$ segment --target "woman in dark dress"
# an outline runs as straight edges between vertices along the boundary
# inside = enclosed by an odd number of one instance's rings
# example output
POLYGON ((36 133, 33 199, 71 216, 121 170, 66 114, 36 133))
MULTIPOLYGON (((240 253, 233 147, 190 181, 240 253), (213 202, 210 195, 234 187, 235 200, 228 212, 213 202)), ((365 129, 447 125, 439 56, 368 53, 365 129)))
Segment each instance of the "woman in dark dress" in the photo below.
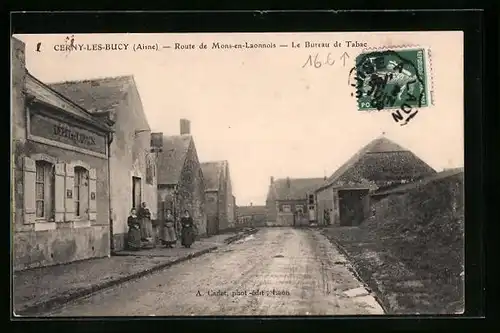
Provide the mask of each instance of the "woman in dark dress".
POLYGON ((161 239, 163 244, 167 247, 172 248, 173 246, 177 241, 177 237, 175 227, 175 220, 170 209, 167 209, 165 218, 163 226, 162 235, 161 239))
POLYGON ((147 203, 143 202, 138 212, 138 216, 141 223, 141 240, 150 244, 154 244, 153 238, 154 238, 153 234, 151 218, 151 213, 149 209, 147 207, 147 203))
POLYGON ((139 218, 137 217, 135 208, 132 208, 129 216, 127 222, 129 229, 127 239, 127 244, 129 249, 134 250, 139 250, 141 247, 141 235, 140 226, 141 224, 139 218))
POLYGON ((189 213, 189 211, 185 210, 184 215, 181 219, 182 230, 181 233, 181 244, 187 248, 188 248, 194 243, 195 237, 194 223, 192 218, 189 213))
POLYGON ((324 212, 324 224, 326 225, 330 225, 330 211, 327 209, 325 209, 324 212))

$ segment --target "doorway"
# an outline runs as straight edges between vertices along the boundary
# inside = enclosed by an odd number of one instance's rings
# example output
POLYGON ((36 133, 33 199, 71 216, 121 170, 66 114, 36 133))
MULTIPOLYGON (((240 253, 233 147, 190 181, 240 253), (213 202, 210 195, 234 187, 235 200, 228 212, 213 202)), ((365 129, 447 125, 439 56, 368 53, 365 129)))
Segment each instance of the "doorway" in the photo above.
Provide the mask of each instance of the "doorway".
POLYGON ((368 189, 358 189, 354 190, 339 190, 339 208, 340 226, 355 226, 359 225, 363 221, 365 216, 364 211, 364 199, 368 193, 368 189))
POLYGON ((134 208, 139 209, 142 201, 141 184, 141 178, 137 177, 132 177, 132 205, 134 208))
POLYGON ((209 215, 208 217, 207 230, 207 234, 210 236, 218 234, 219 231, 218 230, 219 220, 217 215, 209 215))

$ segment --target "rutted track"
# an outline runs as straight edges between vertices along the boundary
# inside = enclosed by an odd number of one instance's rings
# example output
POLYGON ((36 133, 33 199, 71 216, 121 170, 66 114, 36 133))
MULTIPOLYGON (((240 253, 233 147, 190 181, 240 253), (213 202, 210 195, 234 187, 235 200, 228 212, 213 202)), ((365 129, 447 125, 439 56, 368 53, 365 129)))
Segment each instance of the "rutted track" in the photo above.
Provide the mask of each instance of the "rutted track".
POLYGON ((186 261, 170 268, 136 280, 125 283, 74 302, 48 315, 59 316, 128 316, 145 315, 168 316, 203 315, 335 315, 358 314, 380 314, 381 310, 377 303, 366 302, 366 298, 372 296, 354 297, 347 295, 345 291, 363 287, 346 266, 344 257, 321 235, 315 231, 304 229, 269 228, 200 257, 186 261))

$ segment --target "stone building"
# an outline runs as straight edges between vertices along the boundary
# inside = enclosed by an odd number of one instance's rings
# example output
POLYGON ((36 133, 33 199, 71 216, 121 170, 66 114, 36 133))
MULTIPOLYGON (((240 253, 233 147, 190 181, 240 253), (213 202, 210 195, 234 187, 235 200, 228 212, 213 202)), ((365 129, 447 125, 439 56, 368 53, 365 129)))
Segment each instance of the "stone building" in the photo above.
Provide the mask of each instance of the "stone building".
POLYGON ((308 225, 316 220, 315 210, 315 201, 314 190, 324 182, 325 178, 288 178, 275 180, 271 177, 268 193, 266 200, 266 224, 269 226, 295 226, 308 225))
POLYGON ((158 157, 158 185, 159 219, 162 220, 166 209, 171 209, 176 219, 179 219, 183 211, 187 209, 190 213, 197 227, 199 237, 207 234, 207 219, 205 211, 204 180, 197 153, 193 137, 190 134, 190 121, 183 119, 180 120, 181 128, 180 135, 167 136, 163 136, 163 150, 158 157))
POLYGON ((215 161, 213 162, 205 162, 201 164, 203 175, 205 182, 205 192, 207 220, 207 232, 210 236, 216 234, 226 229, 230 229, 235 227, 235 198, 232 192, 232 185, 229 168, 229 163, 226 161, 215 161))
POLYGON ((25 44, 13 37, 12 41, 12 102, 11 106, 12 126, 12 177, 11 181, 13 209, 12 223, 13 237, 13 265, 15 270, 58 264, 95 257, 110 256, 109 197, 109 145, 112 139, 110 127, 88 111, 34 77, 27 71, 25 61, 25 44))
POLYGON ((266 206, 256 205, 252 204, 248 206, 236 206, 237 214, 237 220, 236 225, 239 227, 261 227, 266 225, 266 206))
POLYGON ((384 137, 379 137, 362 148, 344 164, 338 169, 316 191, 318 224, 322 225, 326 224, 325 216, 329 216, 330 224, 339 226, 356 225, 362 222, 369 213, 370 205, 369 194, 375 191, 385 189, 412 182, 436 173, 436 171, 410 151, 384 137))
POLYGON ((56 83, 49 85, 54 89, 67 96, 82 107, 88 110, 94 115, 113 123, 114 137, 110 147, 110 158, 111 182, 110 186, 111 204, 112 247, 114 251, 124 250, 126 234, 128 230, 127 218, 132 207, 138 208, 141 202, 146 202, 152 213, 153 223, 157 216, 157 183, 155 154, 152 150, 151 143, 151 132, 133 76, 121 76, 117 77, 101 78, 78 81, 56 83))

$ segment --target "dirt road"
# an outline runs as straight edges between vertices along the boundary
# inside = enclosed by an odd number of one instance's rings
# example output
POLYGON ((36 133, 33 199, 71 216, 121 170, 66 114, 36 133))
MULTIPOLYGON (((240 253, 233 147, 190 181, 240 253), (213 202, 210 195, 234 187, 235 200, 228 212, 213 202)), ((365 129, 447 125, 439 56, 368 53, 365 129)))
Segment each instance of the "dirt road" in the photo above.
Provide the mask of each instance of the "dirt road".
POLYGON ((45 314, 51 316, 152 316, 227 315, 317 315, 382 314, 382 310, 371 295, 367 295, 362 286, 348 269, 346 259, 319 232, 305 229, 267 228, 242 240, 222 248, 217 251, 185 262, 146 277, 120 285, 66 305, 64 308, 45 314))

